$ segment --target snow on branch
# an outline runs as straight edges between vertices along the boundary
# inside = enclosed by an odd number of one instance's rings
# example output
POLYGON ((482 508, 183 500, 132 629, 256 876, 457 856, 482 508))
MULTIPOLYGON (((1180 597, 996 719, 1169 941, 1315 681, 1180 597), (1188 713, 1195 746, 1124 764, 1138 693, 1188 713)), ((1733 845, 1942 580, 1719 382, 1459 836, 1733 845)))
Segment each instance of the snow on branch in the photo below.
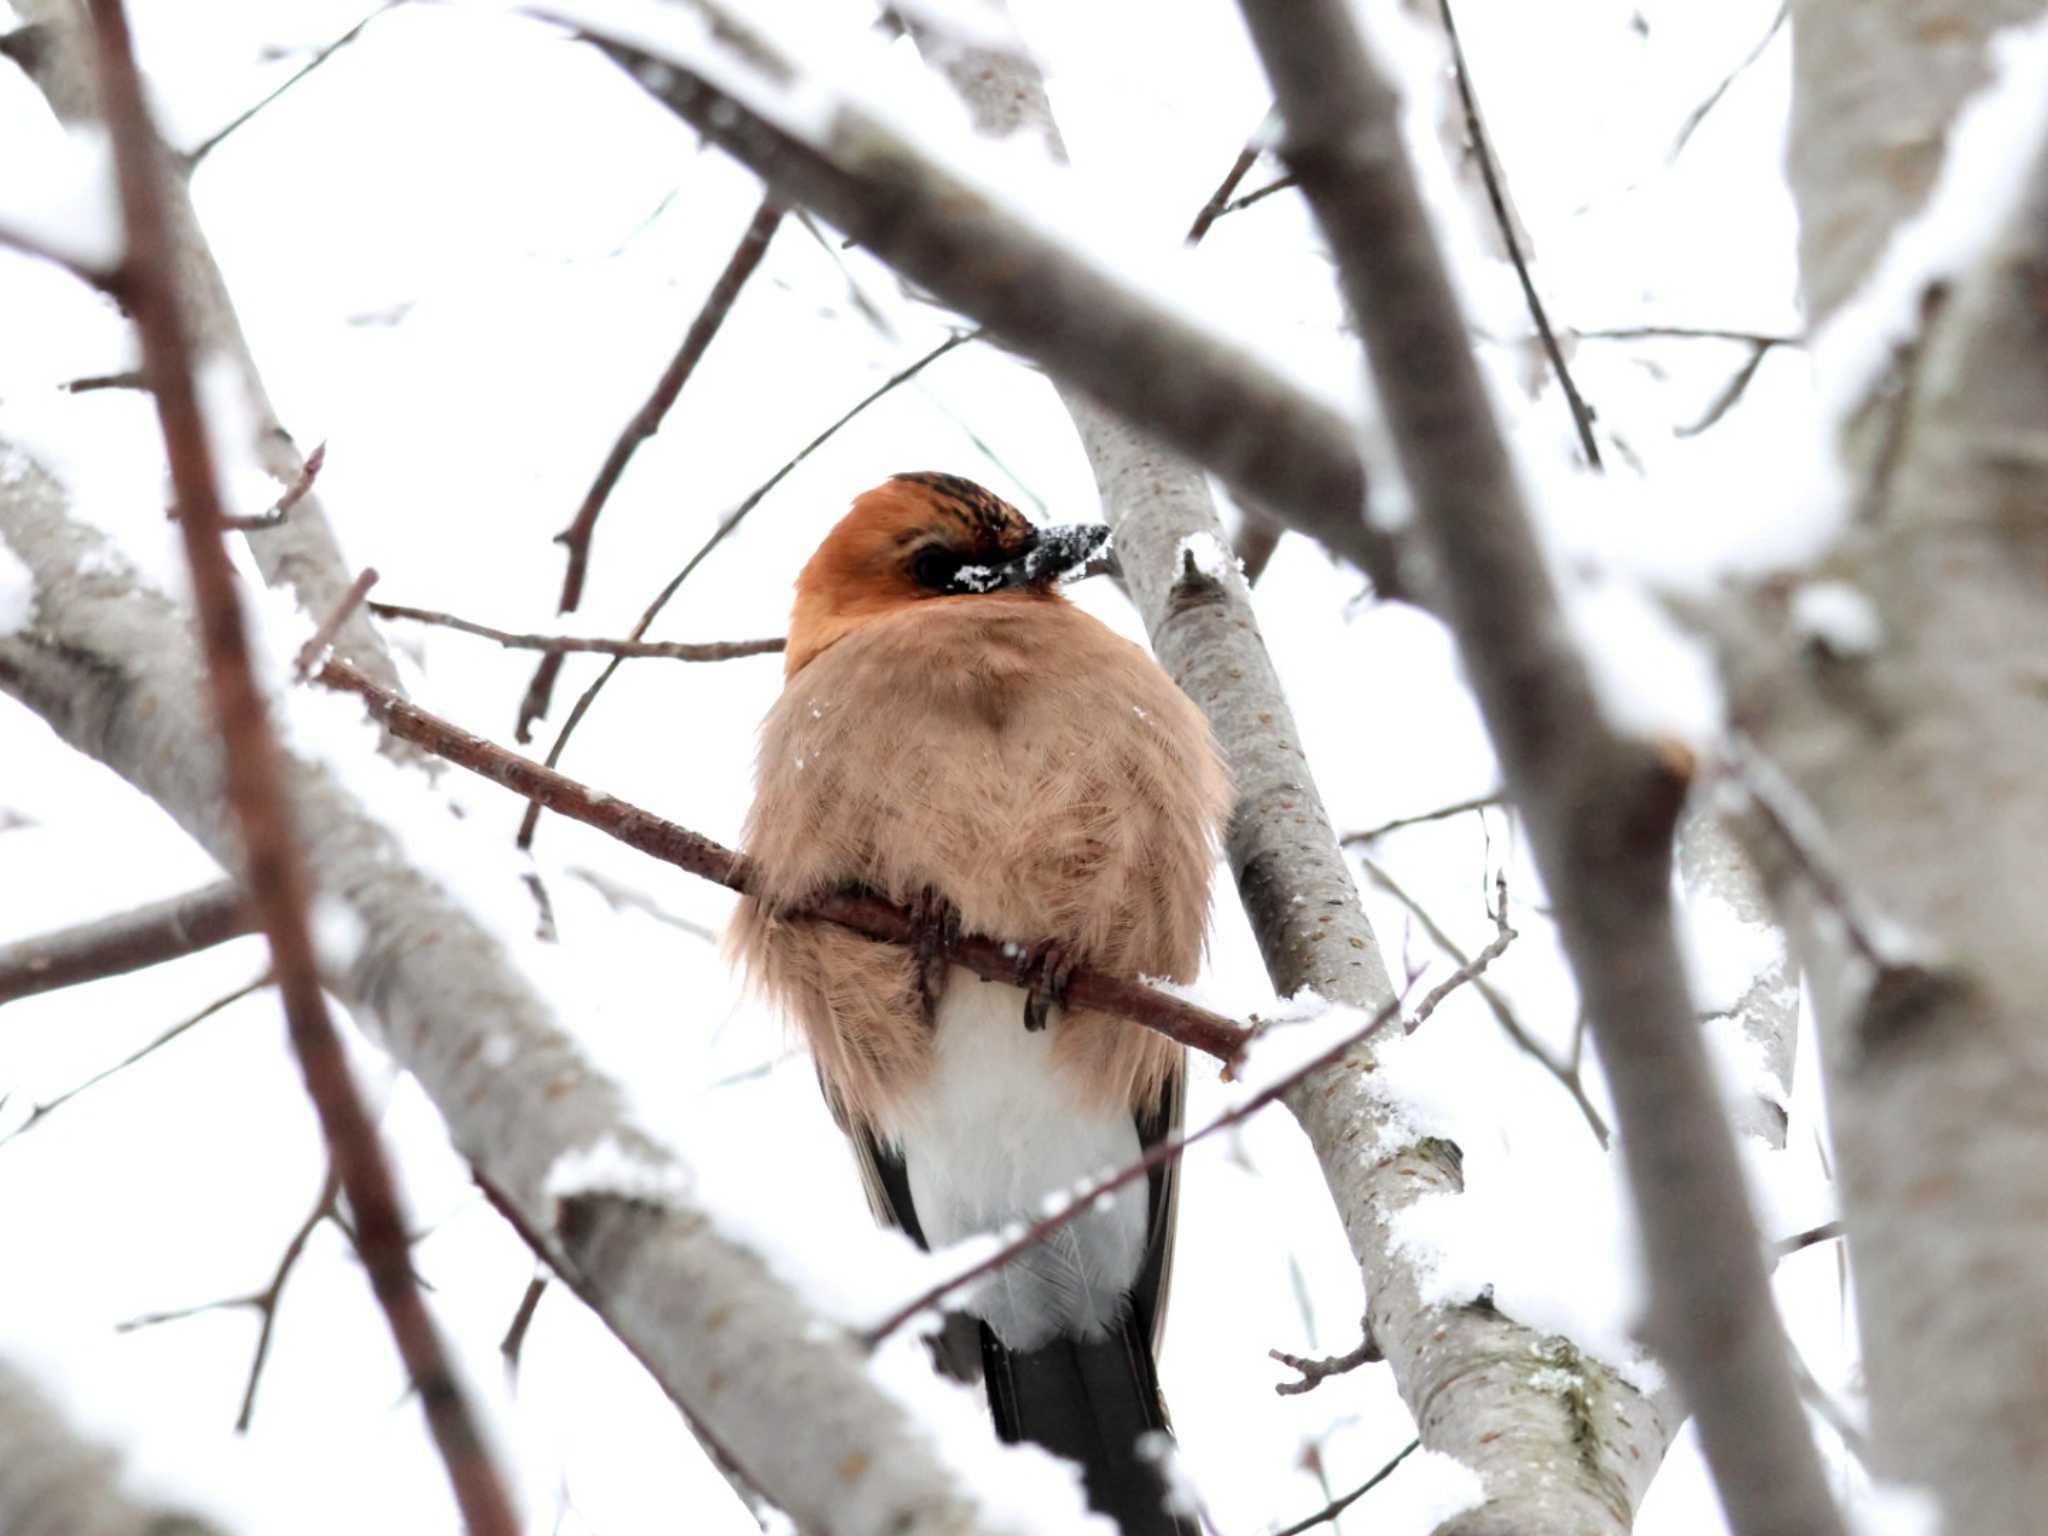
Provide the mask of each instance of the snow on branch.
MULTIPOLYGON (((853 1534, 1081 1530, 1086 1518, 1077 1490, 1040 1460, 999 1453, 989 1439, 935 1441, 912 1406, 878 1383, 852 1331, 828 1322, 757 1246, 730 1235, 725 1218, 694 1194, 690 1168, 631 1119, 622 1090, 590 1065, 490 925, 417 864, 400 830, 374 814, 341 769, 294 756, 287 766, 295 815, 324 894, 347 905, 362 929, 354 960, 329 982, 422 1085, 495 1200, 744 1475, 803 1526, 853 1534), (655 1204, 605 1181, 566 1200, 549 1190, 558 1165, 603 1144, 664 1193, 655 1204)), ((26 456, 0 443, 0 537, 35 575, 35 625, 0 640, 0 688, 38 712, 68 742, 119 771, 222 860, 236 859, 222 792, 219 744, 199 709, 200 662, 185 613, 137 580, 105 538, 69 518, 62 489, 26 456)), ((386 798, 419 792, 414 775, 386 764, 376 782, 386 798)), ((382 760, 364 751, 363 773, 382 760)))
POLYGON ((1670 843, 1685 781, 1655 744, 1620 735, 1605 719, 1584 659, 1572 641, 1403 144, 1397 95, 1366 48, 1345 0, 1241 0, 1288 128, 1282 150, 1331 242, 1416 512, 1417 530, 1440 578, 1447 611, 1515 801, 1522 810, 1614 1091, 1653 1286, 1652 1338, 1698 1420, 1708 1461, 1737 1531, 1841 1531, 1797 1396, 1731 1137, 1715 1094, 1670 919, 1670 843))
POLYGON ((835 72, 741 22, 739 7, 703 0, 692 26, 674 6, 542 5, 535 12, 580 28, 643 88, 792 202, 808 206, 886 263, 1014 348, 1225 479, 1245 496, 1365 570, 1383 595, 1406 595, 1392 541, 1364 518, 1366 490, 1353 423, 1243 350, 1074 249, 996 191, 941 161, 872 107, 836 90, 835 72), (716 34, 727 26, 744 29, 748 43, 734 48, 716 34))

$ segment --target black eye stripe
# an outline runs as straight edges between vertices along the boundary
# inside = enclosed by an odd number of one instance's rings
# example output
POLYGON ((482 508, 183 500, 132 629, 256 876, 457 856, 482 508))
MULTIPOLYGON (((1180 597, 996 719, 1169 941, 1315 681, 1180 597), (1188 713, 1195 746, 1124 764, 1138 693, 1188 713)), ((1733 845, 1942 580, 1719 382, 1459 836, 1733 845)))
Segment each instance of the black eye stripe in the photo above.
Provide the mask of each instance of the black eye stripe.
POLYGON ((914 579, 922 586, 935 591, 946 590, 963 563, 959 556, 941 546, 928 544, 917 552, 911 561, 910 570, 914 579))

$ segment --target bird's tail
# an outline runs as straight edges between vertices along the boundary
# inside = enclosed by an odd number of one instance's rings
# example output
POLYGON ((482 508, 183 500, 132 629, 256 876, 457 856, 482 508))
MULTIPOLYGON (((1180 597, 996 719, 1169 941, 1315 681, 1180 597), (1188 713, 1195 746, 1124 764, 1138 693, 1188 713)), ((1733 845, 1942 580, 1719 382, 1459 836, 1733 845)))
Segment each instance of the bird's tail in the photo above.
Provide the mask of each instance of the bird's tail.
POLYGON ((999 1342, 985 1323, 980 1326, 984 1379, 997 1431, 1005 1442, 1029 1441, 1082 1465, 1089 1504, 1116 1521, 1125 1536, 1201 1536, 1196 1520, 1169 1509, 1163 1461, 1139 1447, 1144 1435, 1169 1433, 1148 1337, 1132 1314, 1115 1330, 1099 1341, 1059 1338, 1029 1351, 1013 1351, 999 1342))

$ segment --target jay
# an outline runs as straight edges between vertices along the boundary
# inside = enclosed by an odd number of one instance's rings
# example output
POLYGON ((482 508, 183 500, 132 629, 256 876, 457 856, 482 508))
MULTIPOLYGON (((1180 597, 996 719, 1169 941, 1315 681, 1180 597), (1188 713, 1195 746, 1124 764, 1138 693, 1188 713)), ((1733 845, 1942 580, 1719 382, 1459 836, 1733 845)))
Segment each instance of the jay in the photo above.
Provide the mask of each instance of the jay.
MULTIPOLYGON (((1038 528, 984 487, 947 474, 901 474, 858 498, 798 576, 783 690, 762 727, 755 798, 743 834, 758 876, 728 935, 733 954, 806 1036, 826 1098, 853 1145, 877 1216, 931 1247, 1041 1216, 1046 1197, 1133 1161, 1181 1122, 1183 1050, 1135 1023, 1062 1005, 1062 986, 1075 967, 1191 981, 1204 948, 1212 867, 1231 792, 1205 719, 1149 656, 1067 601, 1056 588, 1107 543, 1105 527, 1038 528), (915 947, 885 944, 797 915, 812 897, 845 887, 869 890, 916 911, 924 939, 915 947), (944 939, 965 931, 1018 945, 1018 983, 990 982, 945 960, 944 939)), ((1091 1503, 1134 1536, 1184 1536, 1196 1527, 1166 1509, 1158 1470, 1137 1442, 1167 1427, 1154 1362, 1171 1261, 1177 1178, 1172 1163, 1074 1219, 972 1290, 936 1346, 944 1369, 983 1378, 998 1432, 1081 1462, 1091 1503)))

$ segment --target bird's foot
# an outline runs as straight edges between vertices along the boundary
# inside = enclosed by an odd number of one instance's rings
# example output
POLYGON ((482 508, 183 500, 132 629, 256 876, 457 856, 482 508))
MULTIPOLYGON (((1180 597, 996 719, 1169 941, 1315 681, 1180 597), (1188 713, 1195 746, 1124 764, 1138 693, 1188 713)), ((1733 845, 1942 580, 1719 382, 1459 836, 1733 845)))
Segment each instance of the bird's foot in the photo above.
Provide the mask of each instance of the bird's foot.
POLYGON ((914 949, 918 988, 926 1028, 935 1027, 937 1006, 945 987, 950 960, 949 948, 961 938, 961 919, 957 908, 933 887, 927 886, 908 904, 915 927, 914 949))
POLYGON ((1017 970, 1017 984, 1027 990, 1023 1022, 1027 1031, 1036 1032, 1046 1028, 1050 1008, 1056 1004, 1064 1006, 1066 993, 1074 973, 1079 967, 1079 958, 1058 941, 1049 941, 1032 948, 1020 959, 1017 970))

